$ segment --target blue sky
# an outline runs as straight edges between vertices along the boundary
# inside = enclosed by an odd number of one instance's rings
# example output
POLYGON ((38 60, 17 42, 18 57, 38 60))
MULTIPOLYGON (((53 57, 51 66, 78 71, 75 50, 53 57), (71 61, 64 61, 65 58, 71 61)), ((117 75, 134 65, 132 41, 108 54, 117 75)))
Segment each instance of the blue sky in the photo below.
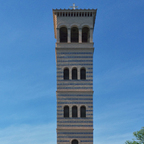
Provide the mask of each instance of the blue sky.
POLYGON ((95 48, 94 57, 94 138, 94 144, 124 144, 125 141, 133 138, 132 133, 135 131, 140 130, 143 125, 144 127, 144 26, 144 0, 93 0, 85 1, 75 0, 71 1, 65 0, 55 0, 51 1, 45 0, 39 1, 41 0, 0 0, 0 143, 5 144, 33 144, 56 144, 56 86, 55 40, 53 24, 52 9, 61 8, 68 8, 74 3, 81 8, 91 8, 98 9, 94 32, 94 44, 95 48))

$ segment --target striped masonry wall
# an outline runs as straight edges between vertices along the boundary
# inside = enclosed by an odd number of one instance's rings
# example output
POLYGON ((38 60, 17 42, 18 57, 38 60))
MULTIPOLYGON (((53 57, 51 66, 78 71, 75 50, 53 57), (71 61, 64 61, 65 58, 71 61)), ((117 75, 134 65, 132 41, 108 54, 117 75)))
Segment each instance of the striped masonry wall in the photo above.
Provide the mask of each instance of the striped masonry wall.
POLYGON ((56 91, 57 99, 57 144, 71 144, 71 141, 75 139, 78 140, 79 144, 93 144, 93 49, 56 49, 56 53, 57 73, 57 93, 56 91), (71 72, 73 67, 76 67, 78 71, 78 79, 76 80, 72 80, 72 74, 71 72), (80 70, 83 66, 86 70, 86 80, 80 80, 80 70), (65 67, 69 68, 69 80, 64 80, 63 75, 63 71, 65 67), (81 118, 80 115, 80 107, 85 105, 86 109, 86 118, 81 118), (76 118, 72 118, 72 108, 73 106, 77 106, 78 110, 78 117, 76 118), (69 106, 69 112, 70 114, 69 118, 64 118, 64 106, 68 106, 67 105, 69 106))
POLYGON ((61 49, 56 51, 57 57, 57 90, 89 90, 93 90, 93 50, 84 50, 86 49, 80 50, 69 50, 71 49, 61 50, 61 49), (72 80, 72 76, 71 72, 73 67, 76 67, 78 70, 78 80, 72 80), (69 68, 69 73, 70 71, 69 78, 71 79, 67 80, 63 80, 63 71, 65 67, 69 68), (86 68, 86 80, 80 80, 80 70, 82 67, 86 68))

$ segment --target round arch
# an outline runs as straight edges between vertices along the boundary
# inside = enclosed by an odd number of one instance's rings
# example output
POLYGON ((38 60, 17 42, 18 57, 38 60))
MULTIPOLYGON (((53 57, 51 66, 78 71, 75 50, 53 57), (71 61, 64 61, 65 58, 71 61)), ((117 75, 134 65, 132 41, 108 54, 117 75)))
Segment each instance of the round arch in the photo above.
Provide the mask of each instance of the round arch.
POLYGON ((80 117, 82 118, 86 118, 86 106, 84 105, 83 104, 80 108, 80 117))
POLYGON ((70 142, 70 144, 80 144, 79 140, 75 139, 72 139, 70 142))
POLYGON ((63 70, 63 79, 65 80, 69 80, 69 68, 67 67, 66 66, 63 70))
POLYGON ((86 23, 82 23, 80 26, 81 28, 86 27, 90 28, 88 29, 92 28, 92 26, 86 23))
POLYGON ((71 42, 76 42, 76 44, 79 40, 79 31, 78 27, 74 26, 72 27, 71 28, 71 42))
POLYGON ((86 80, 86 69, 87 68, 83 67, 81 68, 80 69, 80 79, 82 80, 86 80))
POLYGON ((73 118, 77 118, 78 116, 78 108, 75 104, 73 107, 72 105, 72 116, 73 118))
POLYGON ((60 43, 61 42, 67 42, 67 38, 68 32, 67 27, 64 26, 60 27, 59 32, 60 43))
POLYGON ((73 23, 68 26, 71 27, 69 28, 76 27, 79 29, 80 28, 80 24, 77 23, 73 23))
POLYGON ((77 72, 78 72, 76 67, 73 67, 72 70, 72 80, 77 80, 77 72))
POLYGON ((64 23, 59 23, 57 26, 57 28, 65 27, 68 28, 70 26, 68 24, 64 23))
POLYGON ((90 28, 86 26, 83 26, 82 29, 82 42, 90 42, 90 28))
POLYGON ((68 118, 69 116, 69 106, 67 105, 66 104, 63 108, 64 113, 63 113, 65 118, 68 118))

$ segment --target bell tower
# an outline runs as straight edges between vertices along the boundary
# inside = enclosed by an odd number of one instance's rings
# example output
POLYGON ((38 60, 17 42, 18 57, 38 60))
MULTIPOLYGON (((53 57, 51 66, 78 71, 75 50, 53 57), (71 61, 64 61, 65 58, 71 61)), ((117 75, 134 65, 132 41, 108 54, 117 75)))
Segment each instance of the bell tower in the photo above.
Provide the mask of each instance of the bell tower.
POLYGON ((94 53, 93 33, 97 9, 76 9, 73 5, 73 9, 53 9, 54 30, 56 41, 55 53, 56 53, 57 82, 57 89, 56 93, 57 99, 57 144, 93 144, 93 51, 94 53))

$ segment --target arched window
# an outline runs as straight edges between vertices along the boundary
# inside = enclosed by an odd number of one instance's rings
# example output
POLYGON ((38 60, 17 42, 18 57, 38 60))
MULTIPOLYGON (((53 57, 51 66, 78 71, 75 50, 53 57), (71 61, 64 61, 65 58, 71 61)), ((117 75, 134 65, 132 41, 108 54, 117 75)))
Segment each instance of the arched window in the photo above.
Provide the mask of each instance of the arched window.
POLYGON ((79 37, 78 28, 76 27, 72 27, 71 30, 71 42, 78 42, 78 35, 79 37))
POLYGON ((64 80, 68 80, 69 78, 69 70, 70 69, 66 68, 64 70, 64 80))
POLYGON ((77 79, 77 68, 73 68, 72 71, 72 79, 77 79))
POLYGON ((74 140, 70 143, 73 144, 78 144, 78 141, 76 140, 74 140))
POLYGON ((65 106, 64 109, 64 117, 69 117, 69 106, 65 106))
POLYGON ((80 114, 82 118, 85 118, 86 116, 86 107, 85 106, 81 106, 80 110, 80 114))
POLYGON ((90 35, 89 28, 87 27, 83 27, 82 30, 82 42, 89 42, 90 35))
POLYGON ((77 117, 77 106, 73 106, 72 109, 72 117, 77 117))
POLYGON ((60 42, 67 42, 67 28, 65 27, 61 27, 60 30, 60 42))
POLYGON ((85 68, 81 68, 80 71, 80 79, 85 80, 86 78, 86 69, 85 68))

